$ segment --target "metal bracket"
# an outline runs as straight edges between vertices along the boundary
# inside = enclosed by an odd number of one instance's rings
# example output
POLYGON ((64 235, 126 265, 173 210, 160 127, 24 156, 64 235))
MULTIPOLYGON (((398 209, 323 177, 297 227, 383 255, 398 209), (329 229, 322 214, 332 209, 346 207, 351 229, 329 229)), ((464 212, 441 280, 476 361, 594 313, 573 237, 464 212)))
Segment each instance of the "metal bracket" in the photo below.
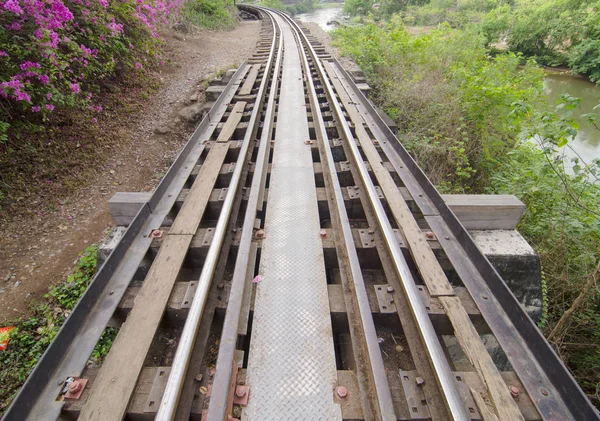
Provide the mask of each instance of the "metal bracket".
POLYGON ((394 302, 393 291, 388 292, 389 285, 375 285, 375 291, 380 313, 396 313, 397 310, 394 302))
POLYGON ((359 197, 359 192, 360 190, 358 186, 348 186, 347 189, 349 199, 358 199, 359 197))
POLYGON ((144 407, 144 413, 156 413, 160 404, 169 376, 172 367, 158 367, 153 383, 152 387, 149 394, 144 407))
POLYGON ((430 414, 427 401, 422 388, 417 383, 414 372, 403 371, 399 371, 406 400, 411 419, 424 420, 430 419, 430 414))
POLYGON ((211 243, 213 239, 214 233, 214 228, 207 228, 205 235, 202 242, 202 246, 209 246, 211 243))
POLYGON ((189 283, 186 292, 182 300, 181 307, 182 308, 190 308, 197 289, 198 283, 199 282, 193 281, 189 283))
POLYGON ((360 229, 358 230, 359 234, 362 248, 371 248, 375 247, 374 231, 371 229, 360 229))
POLYGON ((470 389, 465 380, 465 376, 460 372, 455 372, 455 382, 457 386, 457 389, 463 401, 471 421, 479 421, 483 420, 479 412, 476 404, 471 393, 470 389))
POLYGON ((218 200, 220 201, 224 201, 227 194, 228 188, 222 188, 220 191, 219 198, 218 200))
POLYGON ((340 162, 339 163, 340 171, 343 172, 350 171, 350 165, 348 161, 342 161, 340 162))

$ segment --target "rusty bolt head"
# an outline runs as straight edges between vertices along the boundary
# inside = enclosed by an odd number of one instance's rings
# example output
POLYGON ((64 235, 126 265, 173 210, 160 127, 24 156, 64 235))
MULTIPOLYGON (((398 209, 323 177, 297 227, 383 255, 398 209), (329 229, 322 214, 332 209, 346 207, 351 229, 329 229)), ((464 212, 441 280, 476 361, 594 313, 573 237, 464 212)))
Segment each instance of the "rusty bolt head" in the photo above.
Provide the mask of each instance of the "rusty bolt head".
POLYGON ((433 232, 429 231, 427 232, 426 233, 426 237, 429 239, 433 239, 434 237, 434 236, 433 232))
POLYGON ((71 382, 69 386, 69 392, 74 394, 78 392, 82 389, 82 384, 77 380, 75 380, 71 382))
POLYGON ((336 388, 336 392, 339 397, 342 398, 342 399, 347 397, 348 393, 347 388, 346 388, 343 386, 339 386, 336 388))
POLYGON ((326 238, 327 236, 327 231, 325 230, 320 230, 319 234, 321 238, 326 238))
POLYGON ((394 292, 394 288, 392 286, 388 286, 387 288, 387 292, 389 293, 393 293, 394 292))
POLYGON ((543 396, 548 396, 549 394, 547 390, 545 389, 541 389, 541 392, 543 396))
POLYGON ((306 140, 304 143, 307 145, 312 145, 314 142, 311 140, 306 140))
POLYGON ((264 230, 260 229, 261 230, 257 230, 255 234, 255 238, 260 239, 264 238, 265 237, 265 233, 264 230))
POLYGON ((151 234, 151 238, 161 238, 163 235, 163 231, 159 229, 154 229, 151 234))
POLYGON ((417 377, 416 376, 415 381, 418 386, 422 386, 425 382, 425 380, 421 377, 417 377))
POLYGON ((213 377, 216 371, 216 368, 212 367, 209 371, 209 376, 212 377, 213 377))
POLYGON ((511 395, 513 398, 517 398, 519 395, 519 391, 518 387, 514 386, 511 386, 509 390, 510 390, 511 395))
POLYGON ((242 385, 238 385, 236 388, 236 392, 235 392, 237 397, 244 397, 246 393, 246 388, 242 385))
POLYGON ((378 144, 379 146, 379 141, 377 140, 373 140, 373 144, 377 146, 378 144))

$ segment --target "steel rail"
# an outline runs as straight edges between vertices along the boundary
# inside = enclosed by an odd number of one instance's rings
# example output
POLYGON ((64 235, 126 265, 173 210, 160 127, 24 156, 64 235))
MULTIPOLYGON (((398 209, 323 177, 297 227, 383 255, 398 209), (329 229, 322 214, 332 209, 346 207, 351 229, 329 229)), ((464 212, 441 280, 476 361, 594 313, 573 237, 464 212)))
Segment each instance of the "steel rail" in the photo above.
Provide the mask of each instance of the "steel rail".
POLYGON ((330 83, 318 57, 303 31, 292 21, 299 32, 314 61, 336 115, 342 127, 361 177, 385 240, 403 289, 410 306, 410 310, 415 320, 420 335, 423 341, 450 415, 456 421, 466 421, 470 419, 456 386, 454 377, 431 321, 420 296, 414 280, 373 183, 339 103, 336 98, 334 90, 330 83))
POLYGON ((123 296, 130 282, 151 245, 152 239, 148 234, 154 229, 159 228, 170 210, 204 149, 203 141, 208 139, 217 125, 248 66, 245 60, 232 78, 209 112, 192 135, 147 203, 142 206, 121 240, 98 271, 78 303, 40 359, 32 372, 4 415, 3 421, 44 420, 57 420, 64 402, 57 399, 66 378, 80 375, 85 367, 89 357, 123 296))
POLYGON ((350 274, 354 289, 360 316, 361 325, 376 393, 378 418, 387 421, 396 420, 395 412, 388 381, 379 345, 376 331, 360 266, 352 234, 352 230, 345 207, 343 195, 335 167, 335 163, 330 148, 327 144, 329 140, 313 80, 310 76, 311 72, 309 61, 297 28, 289 23, 291 19, 279 12, 291 26, 297 39, 305 75, 310 104, 318 140, 322 142, 327 164, 332 181, 331 187, 334 194, 337 207, 337 214, 340 222, 345 251, 347 255, 350 274))
POLYGON ((266 174, 270 141, 275 113, 275 103, 283 52, 283 39, 278 23, 269 15, 272 21, 274 40, 279 32, 279 40, 277 52, 277 59, 274 67, 269 96, 255 166, 255 172, 253 177, 238 250, 227 308, 218 353, 216 367, 207 414, 207 421, 222 421, 226 418, 227 404, 229 396, 233 362, 235 353, 244 292, 249 290, 245 287, 248 277, 248 265, 257 209, 266 180, 266 174))
MULTIPOLYGON (((172 421, 175 417, 179 400, 196 337, 208 296, 219 254, 225 236, 235 197, 238 193, 238 188, 242 173, 243 165, 236 165, 228 189, 212 240, 198 282, 198 286, 189 310, 172 364, 170 373, 160 405, 155 418, 156 421, 172 421)), ((275 49, 275 37, 272 44, 270 53, 254 106, 242 144, 240 151, 240 159, 244 162, 252 139, 258 126, 258 117, 266 88, 269 73, 272 67, 275 49)))
MULTIPOLYGON (((435 187, 366 97, 354 83, 347 83, 348 87, 354 92, 353 99, 364 110, 363 115, 367 124, 380 141, 381 147, 414 199, 458 274, 508 358, 524 387, 543 419, 600 420, 600 414, 583 391, 568 369, 522 306, 495 268, 477 246, 469 233, 448 206, 435 187)), ((350 74, 334 59, 338 72, 350 81, 350 74)))

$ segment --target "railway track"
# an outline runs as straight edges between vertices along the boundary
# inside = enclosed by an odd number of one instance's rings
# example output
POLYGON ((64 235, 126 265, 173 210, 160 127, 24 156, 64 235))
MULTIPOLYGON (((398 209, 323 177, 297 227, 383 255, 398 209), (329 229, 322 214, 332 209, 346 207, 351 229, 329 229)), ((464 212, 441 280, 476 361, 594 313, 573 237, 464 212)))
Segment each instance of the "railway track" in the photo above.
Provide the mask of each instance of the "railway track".
POLYGON ((265 8, 241 6, 262 17, 262 36, 255 55, 238 69, 148 202, 143 206, 7 412, 4 420, 225 420, 230 416, 247 420, 319 419, 328 420, 594 420, 598 414, 531 320, 446 204, 341 66, 288 16, 265 8), (91 365, 89 357, 106 326, 118 326, 119 334, 102 366, 91 365), (493 333, 509 363, 499 369, 480 337, 493 333), (459 357, 445 345, 453 337, 460 345, 459 357))

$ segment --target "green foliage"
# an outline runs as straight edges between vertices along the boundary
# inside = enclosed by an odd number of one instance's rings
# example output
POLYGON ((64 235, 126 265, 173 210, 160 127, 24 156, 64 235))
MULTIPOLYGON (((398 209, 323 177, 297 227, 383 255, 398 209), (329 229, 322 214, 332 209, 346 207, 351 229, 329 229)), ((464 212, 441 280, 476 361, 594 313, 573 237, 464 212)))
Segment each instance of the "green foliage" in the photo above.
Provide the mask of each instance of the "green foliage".
POLYGON ((484 30, 489 42, 495 42, 501 35, 506 35, 510 49, 536 59, 541 64, 552 66, 568 65, 575 71, 589 76, 595 81, 599 80, 600 76, 600 1, 568 0, 520 0, 511 8, 506 5, 492 11, 484 18, 484 30))
POLYGON ((285 12, 291 15, 310 12, 316 8, 315 0, 302 0, 294 4, 286 5, 280 0, 261 0, 260 4, 263 6, 272 8, 280 10, 285 12))
POLYGON ((375 3, 374 0, 346 0, 344 4, 344 12, 352 16, 364 16, 368 14, 371 9, 373 4, 375 3))
POLYGON ((187 0, 184 4, 181 13, 184 19, 189 22, 200 27, 212 30, 224 30, 231 29, 237 25, 238 21, 236 15, 236 9, 230 6, 226 0, 187 0))
MULTIPOLYGON (((579 99, 563 94, 555 109, 546 109, 542 96, 544 73, 531 61, 512 53, 489 57, 485 47, 490 39, 506 30, 510 11, 505 7, 489 15, 480 28, 469 26, 457 31, 445 24, 425 35, 410 36, 401 23, 407 17, 397 15, 378 25, 373 23, 356 27, 341 28, 334 32, 334 41, 344 54, 351 56, 364 70, 373 89, 373 98, 397 123, 403 143, 439 189, 446 192, 501 193, 514 194, 526 204, 526 211, 519 227, 520 231, 540 255, 543 267, 543 313, 539 326, 549 333, 577 296, 600 258, 600 167, 598 161, 585 162, 580 156, 566 161, 563 152, 577 133, 580 124, 596 124, 595 113, 580 115, 579 99)), ((556 347, 587 393, 596 397, 600 375, 600 293, 595 289, 582 307, 577 310, 570 326, 557 340, 556 347)))
POLYGON ((483 37, 475 30, 456 31, 445 25, 425 35, 416 37, 408 34, 399 16, 393 16, 389 22, 381 25, 370 24, 355 28, 343 28, 334 32, 334 40, 344 53, 353 57, 365 72, 374 87, 374 98, 398 123, 404 135, 404 142, 415 154, 420 163, 435 183, 450 191, 465 191, 481 189, 491 168, 489 161, 492 156, 504 153, 513 147, 521 130, 520 120, 511 112, 513 103, 521 101, 535 101, 541 94, 543 74, 532 62, 520 69, 520 57, 511 54, 491 58, 486 54, 483 37))
POLYGON ((569 51, 568 64, 571 69, 575 72, 587 75, 594 82, 600 82, 600 39, 585 39, 579 44, 575 46, 569 51))
MULTIPOLYGON (((84 292, 95 274, 97 246, 92 246, 85 249, 81 255, 74 271, 64 282, 50 289, 43 302, 37 304, 32 310, 32 317, 14 322, 15 329, 10 333, 10 341, 6 351, 0 351, 0 363, 3 368, 0 372, 0 382, 3 386, 0 390, 0 415, 7 409, 10 403, 45 350, 54 338, 62 325, 84 292)), ((109 327, 103 334, 91 356, 92 361, 101 361, 107 354, 118 330, 109 327)))

